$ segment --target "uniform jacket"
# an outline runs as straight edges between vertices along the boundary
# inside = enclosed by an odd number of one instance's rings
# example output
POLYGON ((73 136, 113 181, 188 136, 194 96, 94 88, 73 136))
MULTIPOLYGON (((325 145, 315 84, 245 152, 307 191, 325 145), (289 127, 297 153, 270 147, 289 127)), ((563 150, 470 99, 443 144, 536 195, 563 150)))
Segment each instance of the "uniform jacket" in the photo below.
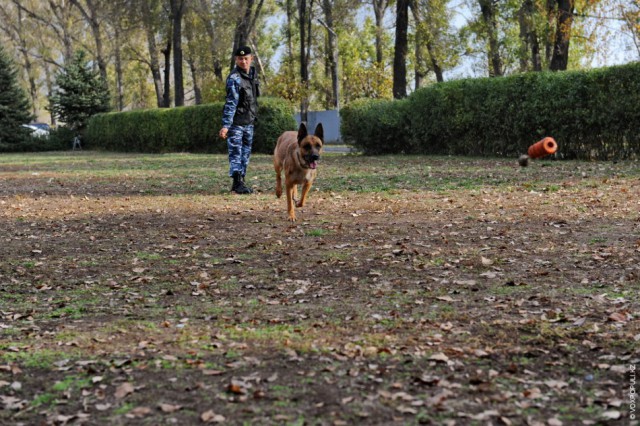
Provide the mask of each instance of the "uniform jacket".
POLYGON ((257 99, 260 94, 258 77, 255 68, 251 67, 248 74, 237 67, 234 68, 226 80, 226 100, 223 111, 223 117, 222 121, 223 127, 229 128, 232 124, 242 126, 252 124, 256 121, 257 117, 258 107, 257 99))

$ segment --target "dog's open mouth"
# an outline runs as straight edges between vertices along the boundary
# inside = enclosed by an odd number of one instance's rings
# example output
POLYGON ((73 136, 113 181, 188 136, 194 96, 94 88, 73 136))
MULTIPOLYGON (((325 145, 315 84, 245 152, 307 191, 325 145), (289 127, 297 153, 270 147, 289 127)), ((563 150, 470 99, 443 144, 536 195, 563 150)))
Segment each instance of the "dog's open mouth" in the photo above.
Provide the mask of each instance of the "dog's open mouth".
POLYGON ((316 169, 317 167, 317 161, 313 161, 308 163, 309 164, 309 168, 312 169, 316 169))

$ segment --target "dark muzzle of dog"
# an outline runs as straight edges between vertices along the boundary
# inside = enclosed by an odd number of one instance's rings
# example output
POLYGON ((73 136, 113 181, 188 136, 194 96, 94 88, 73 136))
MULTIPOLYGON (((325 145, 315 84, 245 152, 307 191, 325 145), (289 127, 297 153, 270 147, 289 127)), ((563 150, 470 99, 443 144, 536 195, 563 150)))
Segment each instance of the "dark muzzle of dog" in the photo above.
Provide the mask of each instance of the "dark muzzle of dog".
POLYGON ((312 153, 308 155, 305 159, 310 169, 316 169, 318 160, 321 159, 319 155, 315 153, 312 153))

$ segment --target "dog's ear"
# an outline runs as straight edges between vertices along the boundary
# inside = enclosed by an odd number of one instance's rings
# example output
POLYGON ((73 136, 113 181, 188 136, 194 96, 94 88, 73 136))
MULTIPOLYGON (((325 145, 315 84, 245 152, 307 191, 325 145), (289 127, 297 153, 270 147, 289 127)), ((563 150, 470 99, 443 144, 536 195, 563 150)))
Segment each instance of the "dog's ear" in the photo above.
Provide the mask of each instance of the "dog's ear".
POLYGON ((324 143, 324 133, 322 123, 318 123, 315 130, 314 135, 317 137, 324 143))
POLYGON ((305 124, 302 122, 299 127, 297 139, 299 144, 308 134, 307 128, 305 124))

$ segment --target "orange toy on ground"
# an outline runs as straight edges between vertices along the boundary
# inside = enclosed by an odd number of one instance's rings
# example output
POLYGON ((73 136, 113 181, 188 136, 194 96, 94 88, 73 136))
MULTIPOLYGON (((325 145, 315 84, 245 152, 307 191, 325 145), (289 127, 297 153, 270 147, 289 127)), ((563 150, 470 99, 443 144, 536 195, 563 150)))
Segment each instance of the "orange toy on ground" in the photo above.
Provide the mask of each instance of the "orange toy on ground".
POLYGON ((546 137, 532 145, 528 149, 528 156, 533 159, 542 157, 553 154, 557 151, 557 144, 555 140, 551 137, 546 137))

